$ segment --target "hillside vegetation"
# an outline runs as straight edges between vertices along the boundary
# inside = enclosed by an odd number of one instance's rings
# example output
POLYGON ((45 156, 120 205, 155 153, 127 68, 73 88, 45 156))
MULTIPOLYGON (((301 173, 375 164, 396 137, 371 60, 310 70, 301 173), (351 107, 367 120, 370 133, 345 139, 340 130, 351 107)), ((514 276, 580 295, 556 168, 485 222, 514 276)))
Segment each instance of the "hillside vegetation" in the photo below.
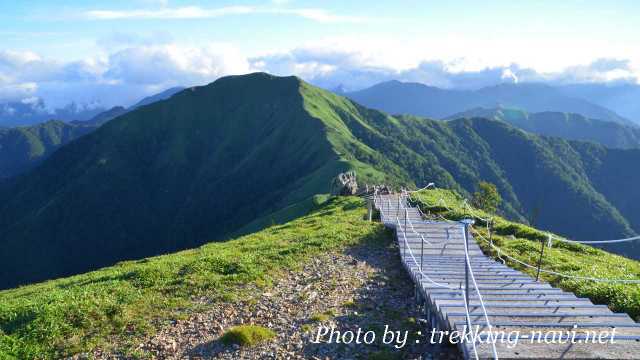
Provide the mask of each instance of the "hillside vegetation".
POLYGON ((60 147, 77 138, 93 130, 91 126, 84 126, 69 124, 59 121, 52 120, 41 124, 11 128, 0 128, 0 179, 13 177, 26 171, 34 167, 60 147))
POLYGON ((315 255, 342 249, 358 244, 380 244, 390 237, 379 223, 364 221, 366 211, 363 201, 357 198, 332 198, 310 214, 283 225, 273 226, 262 231, 226 242, 208 244, 198 248, 173 254, 140 260, 123 262, 111 267, 81 275, 0 292, 0 359, 58 358, 99 347, 109 350, 109 344, 128 342, 132 349, 136 347, 138 336, 154 332, 153 320, 180 318, 185 313, 203 305, 196 300, 205 297, 214 301, 226 301, 234 298, 252 296, 243 292, 252 285, 268 288, 271 280, 285 269, 295 269, 315 255))
MULTIPOLYGON (((413 195, 417 203, 424 212, 430 212, 451 220, 459 220, 465 218, 473 218, 477 221, 473 232, 482 235, 475 237, 484 252, 496 258, 505 260, 508 265, 535 276, 536 270, 522 265, 501 256, 488 243, 489 236, 484 219, 492 218, 494 222, 493 243, 502 250, 501 254, 510 256, 528 264, 537 265, 540 253, 541 240, 546 244, 548 233, 519 223, 508 221, 501 217, 465 205, 463 197, 449 190, 438 189, 422 191, 413 195)), ((619 279, 636 280, 640 279, 640 262, 622 257, 590 246, 554 241, 551 248, 545 248, 542 264, 543 269, 574 276, 608 279, 619 279)), ((590 298, 594 303, 607 304, 614 312, 625 312, 631 315, 636 321, 640 321, 640 284, 617 284, 571 279, 542 272, 541 278, 560 288, 573 292, 578 296, 590 298)))
MULTIPOLYGON (((310 85, 295 77, 278 77, 262 73, 225 77, 205 86, 186 89, 163 101, 144 106, 113 119, 95 131, 64 146, 26 176, 0 187, 0 235, 4 251, 0 253, 0 288, 83 272, 126 259, 135 259, 189 248, 274 223, 271 219, 289 220, 305 207, 293 206, 318 194, 328 193, 332 179, 341 171, 356 170, 360 183, 389 183, 411 187, 433 182, 468 195, 482 179, 496 184, 504 200, 501 212, 510 218, 525 221, 537 213, 536 224, 586 241, 634 234, 640 227, 637 194, 640 190, 632 181, 640 175, 632 164, 640 162, 639 150, 609 150, 600 146, 538 136, 520 130, 501 121, 482 119, 462 119, 446 122, 408 116, 391 116, 310 85)), ((633 248, 615 248, 628 256, 640 256, 633 248)))
POLYGON ((587 118, 579 114, 572 113, 550 112, 531 113, 519 109, 497 108, 490 109, 482 108, 477 108, 452 115, 447 119, 469 118, 480 117, 504 121, 523 130, 543 135, 559 137, 570 140, 577 140, 594 142, 609 148, 618 148, 623 149, 640 148, 640 128, 614 122, 587 118))

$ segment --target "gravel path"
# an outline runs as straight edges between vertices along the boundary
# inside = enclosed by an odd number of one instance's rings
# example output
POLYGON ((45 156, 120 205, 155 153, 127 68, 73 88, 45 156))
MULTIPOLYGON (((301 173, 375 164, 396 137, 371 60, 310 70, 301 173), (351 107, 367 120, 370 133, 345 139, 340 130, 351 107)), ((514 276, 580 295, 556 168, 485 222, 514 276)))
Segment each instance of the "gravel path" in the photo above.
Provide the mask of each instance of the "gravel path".
POLYGON ((368 245, 350 249, 344 253, 326 254, 304 265, 302 270, 286 273, 277 279, 269 290, 256 290, 255 297, 232 302, 210 304, 205 312, 194 314, 186 320, 178 320, 160 328, 157 334, 140 344, 139 350, 148 357, 162 359, 368 359, 375 354, 380 359, 456 359, 460 356, 455 347, 448 345, 430 345, 427 338, 417 335, 421 328, 413 296, 413 286, 402 267, 395 246, 386 248, 368 245), (226 346, 218 340, 227 328, 242 324, 253 324, 268 327, 277 334, 277 338, 252 347, 226 346), (348 330, 374 331, 375 339, 372 344, 314 343, 320 325, 334 328, 342 333, 348 330), (381 344, 386 324, 393 331, 408 332, 407 344, 398 351, 391 345, 381 344))

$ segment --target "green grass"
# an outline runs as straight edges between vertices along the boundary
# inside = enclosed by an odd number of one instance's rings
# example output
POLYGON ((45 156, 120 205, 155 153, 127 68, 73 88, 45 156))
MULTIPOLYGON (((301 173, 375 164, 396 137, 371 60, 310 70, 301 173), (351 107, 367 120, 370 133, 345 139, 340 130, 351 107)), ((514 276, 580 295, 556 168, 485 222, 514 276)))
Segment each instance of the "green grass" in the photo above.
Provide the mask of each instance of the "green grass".
POLYGON ((265 327, 254 325, 240 325, 232 328, 225 332, 221 339, 222 342, 227 345, 236 344, 243 346, 252 346, 273 338, 276 336, 275 332, 265 327))
POLYGON ((333 317, 335 316, 334 312, 329 310, 322 313, 315 314, 310 317, 309 320, 313 322, 325 322, 329 320, 333 317))
MULTIPOLYGON (((479 218, 494 218, 494 227, 493 242, 506 254, 528 264, 537 264, 540 251, 540 241, 546 241, 547 233, 519 223, 508 221, 501 217, 489 214, 477 209, 470 210, 464 206, 462 197, 448 190, 437 189, 422 191, 414 196, 423 210, 454 220, 472 217, 476 219, 475 230, 488 239, 486 223, 479 218), (440 204, 440 199, 444 200, 449 210, 440 204)), ((584 245, 566 243, 555 241, 550 249, 545 247, 542 268, 568 275, 609 279, 640 279, 640 262, 606 252, 600 249, 584 245)), ((611 284, 582 280, 567 279, 559 276, 542 273, 541 278, 565 290, 574 292, 577 296, 590 298, 594 303, 607 304, 614 311, 627 313, 635 319, 640 321, 640 284, 611 284)), ((496 258, 498 253, 484 241, 476 237, 483 250, 496 258)), ((528 268, 506 259, 509 265, 535 276, 536 269, 528 268)))
POLYGON ((319 254, 369 242, 377 243, 388 237, 380 224, 363 221, 366 210, 362 201, 357 198, 332 198, 313 212, 296 220, 227 242, 207 244, 196 249, 135 261, 122 262, 114 266, 81 275, 46 282, 0 292, 0 358, 28 359, 33 358, 58 358, 99 347, 108 348, 117 339, 126 352, 127 342, 133 347, 141 336, 155 332, 152 320, 163 321, 189 316, 190 311, 199 310, 193 299, 204 297, 221 301, 256 295, 243 290, 249 283, 266 288, 279 271, 298 268, 308 259, 319 254))
POLYGON ((329 199, 329 194, 318 194, 291 205, 265 216, 259 218, 249 223, 233 233, 230 237, 234 237, 252 233, 271 226, 281 224, 290 221, 306 214, 316 209, 329 199))

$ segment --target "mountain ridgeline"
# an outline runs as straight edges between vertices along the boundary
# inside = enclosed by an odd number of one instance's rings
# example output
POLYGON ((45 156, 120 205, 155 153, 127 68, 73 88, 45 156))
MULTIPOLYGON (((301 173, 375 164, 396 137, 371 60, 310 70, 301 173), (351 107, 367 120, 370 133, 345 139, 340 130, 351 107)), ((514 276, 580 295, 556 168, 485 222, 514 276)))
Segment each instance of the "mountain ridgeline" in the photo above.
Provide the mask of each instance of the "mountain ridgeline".
POLYGON ((527 131, 543 135, 559 137, 564 139, 594 142, 610 148, 620 148, 625 149, 640 148, 640 127, 624 125, 619 123, 587 118, 579 114, 556 112, 549 112, 531 113, 517 109, 496 108, 490 109, 476 108, 450 116, 448 119, 469 118, 477 117, 500 120, 527 131))
POLYGON ((443 89, 418 83, 408 83, 397 81, 387 81, 363 90, 347 93, 346 96, 366 106, 393 114, 409 114, 426 117, 442 119, 461 112, 480 107, 485 108, 492 108, 501 107, 522 109, 529 112, 541 112, 548 111, 574 113, 581 114, 589 118, 615 122, 630 125, 635 123, 602 106, 598 105, 579 97, 573 97, 569 95, 562 89, 543 84, 532 83, 520 84, 503 84, 486 87, 476 90, 457 90, 443 89))
MULTIPOLYGON (((535 225, 583 240, 601 239, 633 234, 639 230, 638 188, 631 185, 640 170, 627 164, 640 162, 640 150, 610 150, 602 146, 534 135, 520 130, 504 122, 477 118, 445 122, 409 116, 392 117, 306 83, 295 77, 279 77, 260 73, 222 78, 208 85, 186 89, 165 100, 127 112, 63 147, 30 172, 0 187, 0 237, 4 251, 0 253, 0 288, 82 272, 126 259, 133 259, 178 250, 221 239, 257 220, 329 191, 331 181, 340 171, 355 170, 361 182, 376 183, 387 182, 408 186, 423 185, 429 182, 469 195, 481 179, 495 183, 505 201, 501 212, 519 220, 532 219, 535 225)), ((613 250, 634 257, 640 257, 638 249, 621 245, 613 250)))

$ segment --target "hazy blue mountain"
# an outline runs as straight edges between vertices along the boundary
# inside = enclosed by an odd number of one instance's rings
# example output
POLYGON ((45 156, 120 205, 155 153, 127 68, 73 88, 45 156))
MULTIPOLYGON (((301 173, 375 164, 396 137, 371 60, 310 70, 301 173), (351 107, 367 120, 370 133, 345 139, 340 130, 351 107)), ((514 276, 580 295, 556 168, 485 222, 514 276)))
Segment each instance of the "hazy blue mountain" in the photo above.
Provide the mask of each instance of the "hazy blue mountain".
POLYGON ((595 142, 610 148, 640 148, 640 128, 609 121, 605 121, 587 118, 579 114, 556 112, 550 112, 530 113, 523 110, 500 108, 487 109, 483 108, 477 108, 452 115, 446 119, 471 118, 477 117, 494 119, 504 121, 524 130, 543 135, 559 137, 570 140, 578 140, 595 142))
POLYGON ((363 90, 347 93, 346 96, 366 106, 393 114, 408 114, 441 119, 456 113, 479 107, 488 108, 504 107, 509 108, 518 108, 530 112, 542 112, 547 111, 577 113, 591 118, 630 124, 631 122, 612 111, 606 108, 583 99, 567 96, 559 89, 541 84, 504 84, 482 88, 478 90, 448 90, 417 83, 407 83, 396 81, 388 81, 363 90))
POLYGON ((584 99, 588 101, 608 108, 640 125, 640 85, 632 84, 575 84, 560 87, 561 92, 569 96, 584 99))
POLYGON ((358 91, 345 93, 346 96, 365 106, 392 114, 408 114, 433 118, 443 118, 449 115, 471 108, 476 107, 474 98, 469 96, 469 92, 460 90, 447 90, 418 83, 407 83, 394 80, 377 84, 369 88, 358 91))

